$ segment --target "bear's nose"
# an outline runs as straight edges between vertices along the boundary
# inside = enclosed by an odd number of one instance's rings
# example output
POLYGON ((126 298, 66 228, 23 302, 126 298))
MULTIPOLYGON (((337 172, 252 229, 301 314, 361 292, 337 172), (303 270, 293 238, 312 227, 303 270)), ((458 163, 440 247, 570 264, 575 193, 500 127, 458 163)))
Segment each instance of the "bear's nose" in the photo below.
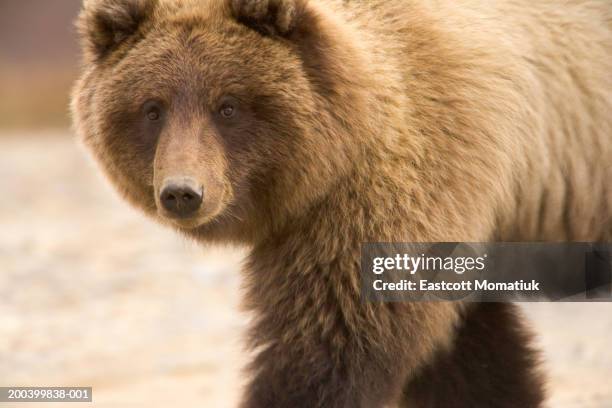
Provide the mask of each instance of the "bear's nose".
POLYGON ((180 218, 187 218, 194 215, 199 209, 203 201, 203 188, 194 180, 190 178, 181 178, 177 179, 168 179, 161 190, 160 201, 165 210, 171 215, 180 218))

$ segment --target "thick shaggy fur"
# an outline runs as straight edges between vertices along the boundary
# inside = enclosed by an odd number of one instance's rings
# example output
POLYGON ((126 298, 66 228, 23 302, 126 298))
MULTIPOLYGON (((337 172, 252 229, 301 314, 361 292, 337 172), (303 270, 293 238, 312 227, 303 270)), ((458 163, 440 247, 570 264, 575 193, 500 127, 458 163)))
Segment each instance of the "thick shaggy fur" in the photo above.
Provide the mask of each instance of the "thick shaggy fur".
POLYGON ((534 358, 534 351, 529 347, 530 337, 521 324, 521 318, 510 304, 478 304, 467 314, 457 333, 452 351, 437 354, 431 362, 411 380, 405 389, 402 408, 483 407, 510 408, 539 406, 542 398, 542 379, 524 373, 533 373, 533 368, 539 363, 534 358))
POLYGON ((249 343, 257 352, 243 404, 247 408, 292 407, 379 407, 403 404, 412 407, 537 407, 543 399, 542 384, 523 324, 512 305, 462 305, 454 303, 363 303, 360 299, 359 259, 361 242, 380 241, 611 240, 612 232, 612 5, 605 1, 449 0, 328 1, 320 0, 93 0, 86 2, 80 21, 85 57, 83 74, 75 89, 73 108, 77 130, 123 196, 148 214, 198 240, 246 243, 253 248, 246 268, 247 306, 256 316, 249 343), (162 180, 177 175, 192 177, 202 184, 206 197, 201 211, 190 220, 171 219, 158 204, 162 180), (229 121, 218 117, 218 108, 229 97, 238 114, 229 121), (148 121, 144 111, 154 102, 160 120, 148 121))

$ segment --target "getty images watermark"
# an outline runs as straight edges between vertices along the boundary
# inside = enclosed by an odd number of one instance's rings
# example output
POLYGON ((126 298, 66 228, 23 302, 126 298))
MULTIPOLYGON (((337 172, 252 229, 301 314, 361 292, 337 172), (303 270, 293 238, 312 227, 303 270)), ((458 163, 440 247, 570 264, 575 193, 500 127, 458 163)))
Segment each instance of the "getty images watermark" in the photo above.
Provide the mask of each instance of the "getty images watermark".
POLYGON ((362 245, 361 273, 362 296, 365 301, 441 301, 451 300, 474 301, 612 301, 612 244, 590 243, 370 243, 362 245))

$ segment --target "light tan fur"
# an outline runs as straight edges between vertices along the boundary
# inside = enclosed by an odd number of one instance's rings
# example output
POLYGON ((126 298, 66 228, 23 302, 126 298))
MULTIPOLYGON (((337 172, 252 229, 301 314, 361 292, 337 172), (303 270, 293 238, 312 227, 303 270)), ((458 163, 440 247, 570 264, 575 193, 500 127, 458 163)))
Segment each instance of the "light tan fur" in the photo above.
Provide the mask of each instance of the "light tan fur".
POLYGON ((73 110, 77 129, 113 182, 128 200, 156 219, 198 240, 245 243, 253 247, 246 270, 247 308, 257 315, 251 334, 251 345, 260 352, 251 367, 252 376, 243 407, 375 407, 402 402, 414 407, 445 406, 456 400, 459 406, 536 407, 542 401, 542 391, 527 333, 511 305, 462 305, 447 303, 364 304, 360 298, 359 261, 361 243, 375 241, 612 240, 612 7, 609 2, 592 0, 555 1, 549 0, 452 1, 194 0, 90 0, 79 22, 84 41, 85 68, 74 94, 73 110), (171 220, 159 207, 160 182, 170 174, 198 179, 208 193, 200 213, 189 220, 171 220), (244 115, 231 125, 220 122, 215 111, 226 93, 238 94, 244 115), (156 98, 164 110, 164 121, 154 127, 141 118, 143 102, 156 98), (455 384, 452 380, 470 375, 474 380, 455 384))

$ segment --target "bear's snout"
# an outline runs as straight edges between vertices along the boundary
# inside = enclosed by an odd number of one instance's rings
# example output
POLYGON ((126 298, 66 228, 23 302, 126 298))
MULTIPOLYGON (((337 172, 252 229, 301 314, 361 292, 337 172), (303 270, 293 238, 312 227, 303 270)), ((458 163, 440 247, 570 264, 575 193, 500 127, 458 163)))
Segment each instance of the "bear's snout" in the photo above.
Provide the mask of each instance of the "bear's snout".
POLYGON ((160 202, 167 214, 173 217, 184 219, 195 216, 198 212, 202 204, 204 196, 203 188, 195 179, 187 177, 181 177, 179 178, 172 178, 166 179, 160 193, 160 202))

